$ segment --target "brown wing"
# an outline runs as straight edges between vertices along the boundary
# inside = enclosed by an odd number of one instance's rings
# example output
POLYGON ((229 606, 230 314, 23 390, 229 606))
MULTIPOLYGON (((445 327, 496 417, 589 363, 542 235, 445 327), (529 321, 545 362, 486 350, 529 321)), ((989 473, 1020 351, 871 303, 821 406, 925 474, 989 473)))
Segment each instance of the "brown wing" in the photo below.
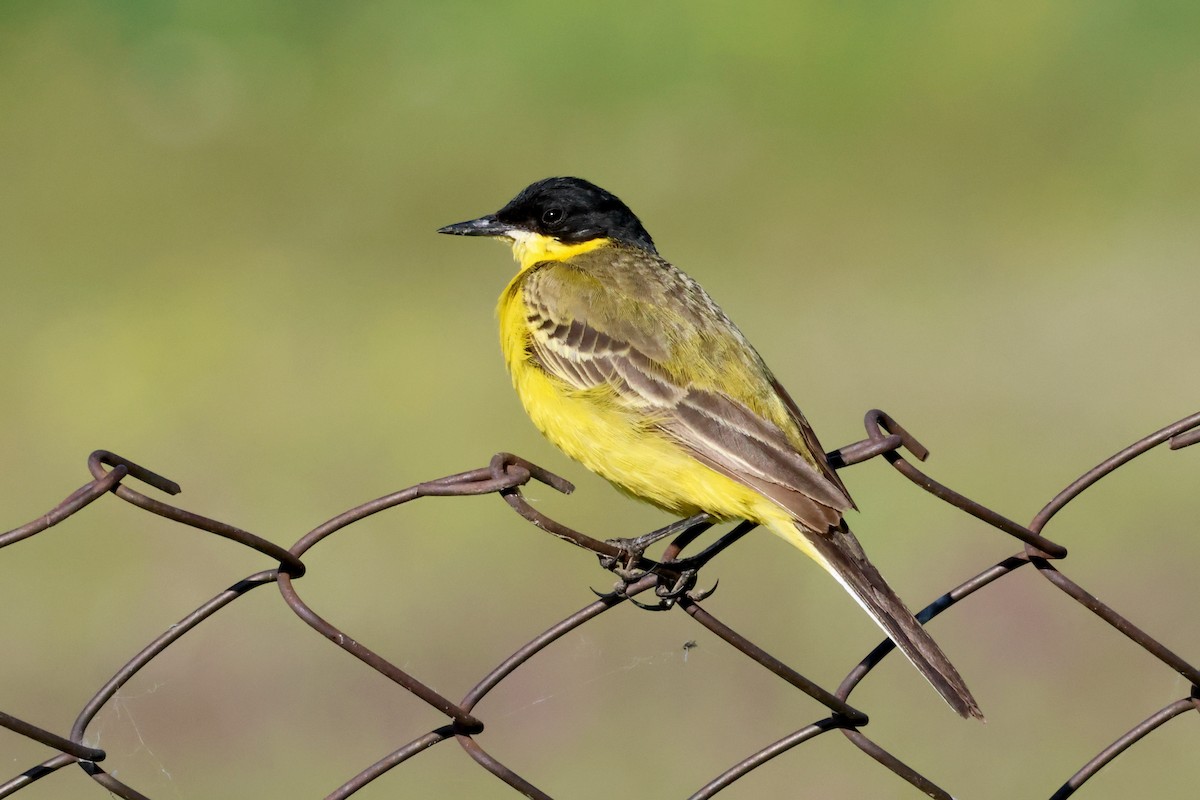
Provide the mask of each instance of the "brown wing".
POLYGON ((696 283, 667 263, 646 255, 655 269, 645 286, 630 286, 628 270, 616 281, 594 273, 607 262, 594 262, 589 272, 564 264, 549 264, 531 271, 524 287, 533 356, 544 369, 578 390, 608 386, 619 404, 652 420, 703 463, 775 501, 812 530, 824 532, 839 525, 842 511, 854 506, 801 415, 741 334, 696 283), (753 410, 750 400, 757 397, 782 407, 783 424, 794 427, 791 438, 779 423, 753 410), (737 386, 727 392, 721 382, 737 386))
POLYGON ((786 406, 797 428, 801 434, 811 452, 822 455, 818 460, 824 476, 837 486, 849 504, 846 508, 857 508, 852 499, 840 476, 824 456, 824 450, 811 426, 793 399, 783 386, 772 375, 771 385, 777 395, 786 406))

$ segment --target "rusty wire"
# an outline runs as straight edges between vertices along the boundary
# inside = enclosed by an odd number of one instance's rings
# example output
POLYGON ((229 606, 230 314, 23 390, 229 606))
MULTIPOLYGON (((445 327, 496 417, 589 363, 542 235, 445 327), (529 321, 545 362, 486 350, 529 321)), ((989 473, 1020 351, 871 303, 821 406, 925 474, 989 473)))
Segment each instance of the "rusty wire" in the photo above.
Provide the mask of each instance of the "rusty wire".
MULTIPOLYGON (((276 583, 286 604, 315 631, 445 715, 447 723, 421 735, 366 768, 326 795, 326 800, 350 797, 377 777, 439 743, 453 739, 485 770, 529 798, 551 797, 485 751, 474 737, 486 724, 472 713, 477 704, 508 676, 560 637, 628 600, 655 611, 678 608, 741 653, 825 707, 829 713, 747 756, 696 790, 689 799, 710 798, 756 768, 796 746, 837 729, 866 754, 930 797, 948 800, 949 793, 867 737, 868 715, 848 702, 855 687, 895 647, 886 639, 863 658, 834 691, 823 688, 716 618, 700 605, 707 593, 696 588, 700 569, 754 527, 744 522, 695 555, 683 557, 681 552, 712 524, 702 516, 678 522, 654 534, 674 537, 658 561, 645 556, 634 540, 597 540, 545 516, 526 501, 520 488, 533 479, 566 494, 574 489, 569 482, 517 456, 500 453, 488 466, 421 483, 353 508, 322 524, 286 548, 231 525, 155 500, 125 485, 130 477, 173 496, 179 485, 135 463, 107 451, 95 451, 87 461, 93 478, 40 518, 0 535, 0 549, 41 533, 109 493, 168 520, 224 537, 269 556, 280 566, 252 574, 212 597, 137 653, 87 701, 66 737, 0 711, 0 726, 50 747, 54 755, 0 784, 0 798, 8 797, 74 763, 112 794, 128 800, 147 798, 101 768, 106 752, 83 744, 86 729, 98 713, 135 674, 182 636, 253 589, 276 583), (622 578, 618 589, 600 596, 517 649, 456 702, 358 642, 311 609, 298 595, 294 582, 305 574, 304 555, 325 538, 364 518, 423 497, 455 497, 498 493, 514 511, 542 530, 599 556, 601 564, 622 578), (634 599, 648 591, 656 598, 651 604, 634 599)), ((867 438, 827 454, 837 469, 882 455, 899 473, 929 493, 1022 542, 1023 550, 978 573, 938 598, 917 615, 924 624, 968 596, 1030 564, 1051 583, 1190 682, 1189 694, 1155 711, 1089 760, 1050 795, 1055 800, 1067 797, 1130 746, 1179 715, 1200 708, 1200 670, 1066 576, 1051 563, 1066 558, 1066 548, 1041 534, 1048 522, 1079 494, 1133 459, 1165 442, 1173 451, 1200 442, 1200 413, 1193 414, 1141 439, 1085 473, 1051 500, 1025 527, 940 484, 913 465, 904 452, 923 462, 928 451, 889 415, 875 409, 866 415, 867 438)))

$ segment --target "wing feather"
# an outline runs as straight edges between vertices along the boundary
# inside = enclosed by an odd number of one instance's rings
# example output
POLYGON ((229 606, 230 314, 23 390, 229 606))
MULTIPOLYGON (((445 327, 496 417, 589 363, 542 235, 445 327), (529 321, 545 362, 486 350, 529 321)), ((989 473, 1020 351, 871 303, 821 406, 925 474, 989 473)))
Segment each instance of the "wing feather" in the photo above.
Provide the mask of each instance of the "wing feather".
POLYGON ((714 335, 703 326, 712 325, 715 306, 699 286, 666 262, 655 259, 668 277, 679 282, 674 291, 655 291, 663 287, 649 286, 640 294, 559 263, 532 270, 525 285, 531 353, 542 368, 579 391, 605 386, 630 411, 650 419, 710 468, 750 487, 779 504, 809 529, 824 532, 839 526, 842 511, 854 506, 844 486, 827 462, 807 422, 741 334, 718 309, 716 324, 728 327, 714 335), (736 343, 740 378, 739 395, 771 397, 782 410, 779 422, 754 411, 743 398, 710 384, 697 361, 709 355, 703 345, 731 341, 736 343), (665 319, 669 327, 650 327, 648 321, 665 319))

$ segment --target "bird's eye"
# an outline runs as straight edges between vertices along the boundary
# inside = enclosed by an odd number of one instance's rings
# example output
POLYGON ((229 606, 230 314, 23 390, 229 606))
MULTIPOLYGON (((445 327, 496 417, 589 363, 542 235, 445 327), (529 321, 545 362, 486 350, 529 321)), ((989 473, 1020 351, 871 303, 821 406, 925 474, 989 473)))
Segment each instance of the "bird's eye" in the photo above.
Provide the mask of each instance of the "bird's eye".
POLYGON ((542 223, 549 227, 555 227, 563 221, 566 215, 564 210, 559 207, 552 207, 543 212, 541 219, 542 223))

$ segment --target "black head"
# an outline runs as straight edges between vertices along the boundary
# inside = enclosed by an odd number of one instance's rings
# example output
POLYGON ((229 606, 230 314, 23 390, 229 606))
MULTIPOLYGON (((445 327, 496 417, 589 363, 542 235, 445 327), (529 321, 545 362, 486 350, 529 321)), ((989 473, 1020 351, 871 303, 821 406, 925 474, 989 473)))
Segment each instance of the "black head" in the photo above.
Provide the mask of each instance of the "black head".
POLYGON ((555 177, 542 180, 528 186, 498 212, 479 219, 444 227, 438 232, 461 235, 505 236, 516 230, 555 239, 566 244, 578 244, 600 238, 608 238, 656 253, 652 239, 632 211, 617 197, 588 181, 571 177, 555 177))

